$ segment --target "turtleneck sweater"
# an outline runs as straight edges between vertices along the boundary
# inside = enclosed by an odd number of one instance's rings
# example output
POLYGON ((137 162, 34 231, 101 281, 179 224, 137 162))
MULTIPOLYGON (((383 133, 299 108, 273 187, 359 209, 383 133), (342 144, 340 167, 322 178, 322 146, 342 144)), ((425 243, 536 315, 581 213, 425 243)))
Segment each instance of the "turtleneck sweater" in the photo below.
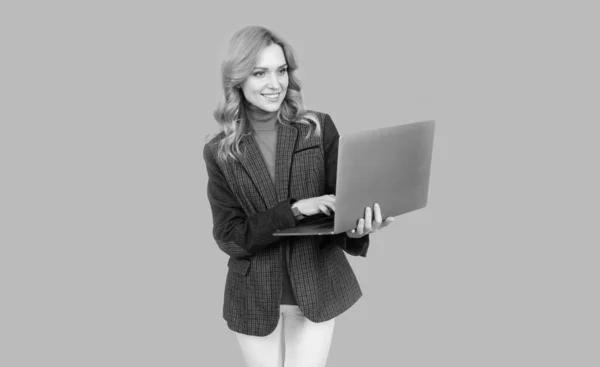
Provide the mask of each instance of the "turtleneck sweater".
POLYGON ((268 112, 247 103, 245 104, 246 116, 254 132, 253 137, 258 145, 269 174, 274 184, 275 181, 275 159, 278 123, 277 120, 277 112, 268 112))
MULTIPOLYGON (((271 112, 265 111, 248 103, 245 103, 246 116, 253 130, 253 137, 259 148, 264 162, 273 183, 275 183, 275 162, 276 152, 277 132, 279 124, 277 120, 277 112, 271 112)), ((294 295, 288 271, 285 251, 282 251, 281 263, 282 273, 282 293, 281 304, 298 305, 294 295)))

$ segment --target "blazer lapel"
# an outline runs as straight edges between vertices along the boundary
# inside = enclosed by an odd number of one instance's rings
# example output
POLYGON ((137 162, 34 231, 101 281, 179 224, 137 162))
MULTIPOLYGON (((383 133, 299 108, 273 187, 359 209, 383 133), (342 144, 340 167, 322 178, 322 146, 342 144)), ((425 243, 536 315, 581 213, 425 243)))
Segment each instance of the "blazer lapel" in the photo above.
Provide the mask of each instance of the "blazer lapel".
POLYGON ((297 139, 298 131, 296 127, 279 124, 277 134, 275 168, 275 184, 274 186, 257 144, 252 136, 252 130, 249 124, 245 124, 244 131, 245 135, 242 139, 240 148, 244 149, 240 162, 251 178, 255 186, 268 208, 272 207, 278 203, 287 199, 289 194, 289 182, 292 159, 297 139))
POLYGON ((240 148, 243 153, 240 158, 240 162, 253 181, 254 185, 265 202, 267 209, 277 204, 276 191, 261 154, 259 148, 252 135, 252 130, 250 124, 246 123, 244 129, 244 136, 240 142, 240 148))
POLYGON ((289 182, 293 152, 294 152, 297 139, 298 131, 296 127, 282 124, 279 124, 277 135, 275 171, 275 178, 277 201, 280 202, 288 198, 289 192, 289 182))

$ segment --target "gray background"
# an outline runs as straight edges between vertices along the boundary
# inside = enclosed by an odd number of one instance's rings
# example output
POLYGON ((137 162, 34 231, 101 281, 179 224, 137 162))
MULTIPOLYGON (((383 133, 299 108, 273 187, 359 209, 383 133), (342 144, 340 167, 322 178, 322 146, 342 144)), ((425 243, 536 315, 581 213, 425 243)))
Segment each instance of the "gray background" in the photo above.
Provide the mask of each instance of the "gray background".
POLYGON ((212 223, 206 196, 206 173, 201 154, 206 134, 218 131, 211 114, 219 98, 219 63, 232 32, 248 24, 262 24, 282 34, 297 50, 306 105, 331 114, 341 133, 424 119, 437 120, 429 207, 397 219, 393 226, 373 236, 368 258, 350 258, 365 296, 338 320, 328 366, 398 365, 402 366, 600 366, 599 344, 597 220, 599 91, 598 23, 590 2, 475 1, 435 2, 412 1, 390 6, 371 1, 367 5, 261 2, 209 4, 189 1, 3 2, 0 8, 1 65, 0 196, 0 366, 241 366, 237 343, 220 316, 227 259, 211 238, 212 223))

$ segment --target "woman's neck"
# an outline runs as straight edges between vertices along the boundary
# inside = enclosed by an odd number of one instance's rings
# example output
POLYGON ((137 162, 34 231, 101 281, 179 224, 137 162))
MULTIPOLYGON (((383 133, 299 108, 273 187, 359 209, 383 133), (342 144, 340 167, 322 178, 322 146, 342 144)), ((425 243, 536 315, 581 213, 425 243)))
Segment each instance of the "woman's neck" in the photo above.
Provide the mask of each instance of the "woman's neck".
POLYGON ((277 111, 273 112, 266 111, 259 108, 245 101, 245 107, 246 113, 249 120, 253 127, 257 127, 263 129, 270 129, 274 128, 277 120, 277 111))

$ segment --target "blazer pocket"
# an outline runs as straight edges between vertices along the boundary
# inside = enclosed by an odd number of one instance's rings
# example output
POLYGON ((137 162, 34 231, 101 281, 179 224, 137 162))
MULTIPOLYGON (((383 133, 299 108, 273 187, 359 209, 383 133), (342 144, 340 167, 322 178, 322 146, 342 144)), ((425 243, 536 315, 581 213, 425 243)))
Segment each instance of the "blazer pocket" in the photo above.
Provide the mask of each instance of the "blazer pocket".
POLYGON ((230 258, 228 262, 228 266, 231 271, 237 274, 244 276, 248 273, 250 266, 250 259, 246 258, 240 258, 230 257, 230 258))
POLYGON ((312 146, 304 147, 300 149, 293 152, 293 154, 295 154, 306 151, 307 150, 316 149, 320 147, 320 145, 316 145, 312 146))

